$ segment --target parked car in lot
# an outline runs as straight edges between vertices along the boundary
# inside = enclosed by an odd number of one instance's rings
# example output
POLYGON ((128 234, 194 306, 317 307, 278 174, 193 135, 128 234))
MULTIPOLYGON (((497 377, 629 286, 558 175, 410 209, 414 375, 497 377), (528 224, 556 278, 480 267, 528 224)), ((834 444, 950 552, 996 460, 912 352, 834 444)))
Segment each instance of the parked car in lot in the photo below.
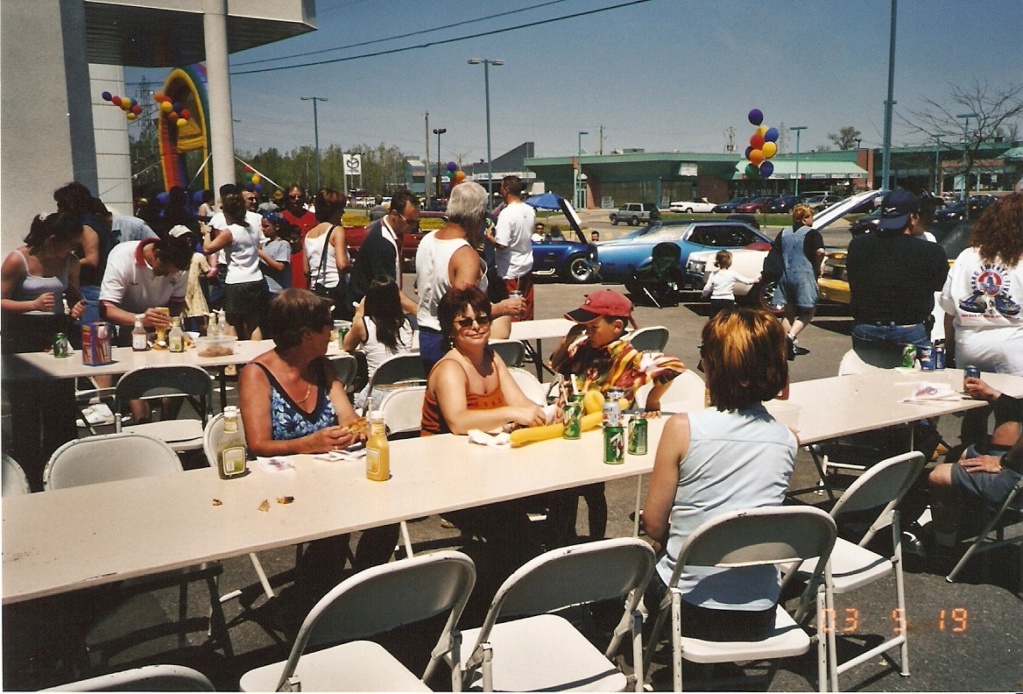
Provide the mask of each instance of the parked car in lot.
POLYGON ((811 207, 814 212, 821 211, 843 199, 842 196, 826 193, 803 196, 803 202, 811 207))
POLYGON ((706 198, 702 198, 701 200, 689 202, 671 202, 669 208, 671 212, 687 214, 699 214, 712 213, 716 207, 715 203, 708 202, 706 198))
POLYGON ((641 222, 656 221, 660 220, 660 212, 656 205, 652 203, 627 203, 609 214, 609 218, 612 224, 616 225, 620 222, 624 222, 637 227, 641 222))
POLYGON ((560 236, 553 236, 532 244, 533 264, 532 274, 536 277, 558 278, 569 283, 585 283, 596 279, 598 264, 596 258, 597 254, 596 245, 588 243, 582 230, 580 220, 575 210, 567 200, 560 198, 559 203, 572 231, 573 239, 560 236))
POLYGON ((783 195, 771 201, 767 206, 767 211, 773 213, 790 213, 794 206, 803 202, 801 196, 791 195, 783 195))
MULTIPOLYGON (((963 221, 966 217, 965 211, 966 207, 964 203, 961 201, 943 208, 934 213, 936 221, 963 221)), ((983 210, 997 199, 991 195, 975 195, 970 197, 970 218, 977 218, 983 210)))
POLYGON ((712 210, 713 213, 731 214, 736 212, 736 207, 749 201, 750 197, 736 197, 724 203, 715 206, 712 210))
POLYGON ((662 242, 676 243, 682 249, 678 268, 683 271, 692 252, 707 250, 736 249, 758 244, 765 250, 769 247, 770 239, 756 230, 741 222, 729 221, 696 221, 692 222, 664 222, 656 229, 638 238, 617 240, 600 243, 596 247, 600 278, 604 282, 624 282, 631 279, 635 270, 650 263, 653 247, 662 242))
MULTIPOLYGON (((710 275, 716 269, 716 255, 718 250, 692 252, 686 264, 685 273, 687 285, 701 290, 709 279, 710 275)), ((739 275, 753 279, 760 277, 767 251, 756 247, 733 249, 731 269, 739 275)), ((768 308, 767 304, 759 305, 755 302, 760 295, 759 284, 749 285, 736 281, 733 290, 737 300, 747 298, 745 302, 759 308, 768 308)))
POLYGON ((737 206, 735 211, 741 213, 761 213, 766 212, 768 205, 775 199, 774 196, 759 196, 737 206))

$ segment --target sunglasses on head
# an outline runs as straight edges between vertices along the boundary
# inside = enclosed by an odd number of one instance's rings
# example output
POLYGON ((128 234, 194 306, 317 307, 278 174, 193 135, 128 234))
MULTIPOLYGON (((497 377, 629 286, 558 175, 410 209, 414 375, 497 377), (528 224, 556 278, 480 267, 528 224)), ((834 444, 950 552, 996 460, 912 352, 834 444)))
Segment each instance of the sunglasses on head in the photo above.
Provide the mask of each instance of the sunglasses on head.
POLYGON ((482 314, 472 318, 465 318, 454 321, 455 325, 463 329, 470 328, 474 322, 480 326, 486 326, 490 324, 491 320, 490 315, 482 314))

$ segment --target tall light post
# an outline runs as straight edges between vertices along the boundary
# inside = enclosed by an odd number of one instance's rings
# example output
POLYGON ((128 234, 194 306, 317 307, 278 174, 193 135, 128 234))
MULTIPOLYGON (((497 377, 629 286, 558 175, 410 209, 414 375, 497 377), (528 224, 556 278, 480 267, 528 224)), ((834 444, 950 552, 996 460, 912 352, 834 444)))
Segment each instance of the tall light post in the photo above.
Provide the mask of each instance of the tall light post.
POLYGON ((484 64, 485 80, 486 120, 487 140, 488 180, 488 209, 493 209, 493 182, 491 138, 490 96, 489 85, 489 68, 491 65, 500 66, 504 64, 504 60, 481 59, 473 58, 466 61, 470 65, 484 64))
POLYGON ((321 186, 320 155, 318 132, 318 119, 317 102, 325 102, 330 99, 315 96, 307 97, 299 97, 304 101, 312 101, 314 114, 314 129, 315 161, 316 185, 318 191, 321 186))
POLYGON ((795 189, 794 193, 797 197, 799 194, 799 165, 800 143, 800 139, 801 131, 807 129, 807 126, 794 126, 789 129, 796 132, 797 138, 795 168, 795 189))
POLYGON ((442 197, 441 184, 441 152, 440 147, 441 135, 447 132, 446 128, 435 128, 431 131, 437 136, 437 163, 436 184, 437 198, 442 197))
POLYGON ((935 143, 934 177, 934 195, 937 196, 940 194, 941 182, 942 178, 940 172, 940 153, 941 149, 944 144, 941 140, 939 135, 930 134, 930 136, 934 139, 935 143))
POLYGON ((969 187, 967 165, 968 127, 970 118, 979 118, 977 113, 969 113, 956 115, 956 119, 964 119, 963 134, 963 152, 962 156, 963 178, 963 200, 966 207, 965 214, 969 219, 969 187))
POLYGON ((581 153, 582 155, 581 140, 582 136, 589 134, 588 131, 578 131, 577 150, 577 155, 575 172, 574 195, 574 205, 578 208, 584 207, 584 203, 580 199, 585 197, 581 190, 581 153))

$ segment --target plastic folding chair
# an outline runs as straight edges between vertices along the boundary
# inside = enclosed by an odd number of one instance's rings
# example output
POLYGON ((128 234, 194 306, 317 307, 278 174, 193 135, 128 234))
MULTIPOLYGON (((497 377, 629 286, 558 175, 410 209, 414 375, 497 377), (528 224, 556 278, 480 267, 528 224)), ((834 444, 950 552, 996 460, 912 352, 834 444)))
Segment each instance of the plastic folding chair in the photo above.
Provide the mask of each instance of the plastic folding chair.
MULTIPOLYGON (((43 479, 45 491, 137 478, 175 475, 183 472, 180 460, 168 444, 155 438, 131 432, 122 432, 69 441, 56 450, 45 467, 43 479)), ((187 585, 195 581, 206 581, 211 603, 210 634, 221 642, 226 655, 234 655, 219 598, 217 578, 223 571, 219 562, 208 562, 183 569, 131 581, 140 590, 145 592, 171 585, 179 585, 179 623, 184 625, 187 614, 187 585)), ((179 645, 185 647, 185 635, 183 631, 179 635, 179 645)))
POLYGON ((369 392, 372 393, 373 389, 382 386, 394 384, 425 385, 427 377, 421 357, 417 354, 399 354, 391 357, 382 362, 369 381, 369 392))
POLYGON ((666 346, 669 338, 669 332, 668 328, 661 326, 648 326, 627 334, 625 337, 638 351, 645 351, 662 352, 666 346))
POLYGON ((20 496, 31 493, 30 486, 26 474, 19 464, 7 454, 3 454, 2 459, 2 497, 20 496))
POLYGON ((509 372, 516 383, 528 399, 542 407, 547 404, 547 398, 549 387, 543 384, 531 373, 524 368, 509 367, 509 372))
POLYGON ((426 386, 410 386, 393 391, 379 408, 383 412, 388 431, 388 439, 394 439, 409 438, 420 435, 422 418, 422 412, 426 391, 426 386))
POLYGON ((215 691, 213 685, 205 675, 191 668, 175 665, 152 665, 104 675, 60 685, 43 691, 101 692, 99 691, 215 691))
POLYGON ((212 411, 212 380, 208 373, 201 368, 191 365, 144 366, 126 373, 116 385, 115 432, 130 432, 155 437, 167 443, 177 452, 202 449, 204 428, 212 411), (122 415, 130 400, 159 397, 185 397, 200 415, 200 420, 188 419, 177 419, 122 426, 122 415))
POLYGON ((496 339, 490 341, 489 345, 502 359, 507 367, 522 367, 525 359, 526 348, 522 341, 507 339, 496 339))
MULTIPOLYGON (((895 636, 839 665, 836 647, 836 624, 827 629, 831 685, 833 691, 838 691, 838 675, 889 650, 900 647, 901 676, 909 676, 907 619, 902 556, 902 535, 898 505, 918 477, 925 463, 923 453, 911 452, 889 458, 873 466, 853 483, 839 499, 829 515, 837 521, 843 514, 881 509, 858 544, 839 537, 831 554, 833 594, 845 594, 894 573, 896 593, 896 613, 902 626, 895 636), (866 548, 878 531, 890 525, 893 549, 891 556, 884 556, 866 548)), ((793 576, 800 580, 810 580, 819 562, 815 558, 802 563, 793 576)), ((834 620, 834 605, 828 603, 829 614, 834 620)))
POLYGON ((431 691, 424 682, 430 678, 440 660, 446 655, 454 665, 451 674, 452 691, 460 691, 461 672, 458 667, 461 639, 455 627, 476 580, 475 566, 469 557, 456 551, 443 551, 367 569, 340 583, 316 604, 301 626, 287 661, 264 666, 245 673, 240 680, 241 691, 351 691, 431 691), (363 639, 408 624, 416 623, 446 613, 447 618, 422 678, 418 678, 380 645, 363 639), (306 652, 321 646, 328 646, 313 652, 306 652))
MULTIPOLYGON (((533 559, 514 572, 497 591, 481 628, 464 631, 465 642, 476 644, 466 655, 463 666, 467 683, 487 691, 554 691, 575 690, 624 691, 628 683, 626 676, 611 661, 625 636, 631 633, 634 663, 642 663, 642 619, 638 607, 654 568, 655 554, 647 543, 633 538, 619 538, 566 547, 551 551, 533 559), (564 617, 552 613, 560 608, 627 596, 622 617, 606 650, 602 653, 564 617)), ((635 692, 643 691, 643 670, 637 666, 635 692)))
MULTIPOLYGON (((827 690, 827 652, 823 637, 825 606, 831 603, 830 556, 836 537, 836 524, 829 515, 815 508, 795 507, 771 507, 726 513, 702 523, 685 541, 670 581, 674 691, 682 691, 682 659, 699 663, 758 661, 803 655, 811 649, 811 637, 799 626, 812 603, 816 605, 817 625, 818 686, 821 693, 827 690), (739 569, 773 564, 789 568, 809 558, 820 559, 802 596, 796 614, 791 617, 782 605, 777 606, 774 630, 768 638, 758 641, 708 641, 681 636, 681 593, 676 587, 682 570, 687 567, 713 567, 723 569, 739 569)), ((644 667, 648 667, 669 609, 661 609, 657 616, 647 649, 644 667)))
MULTIPOLYGON (((1005 538, 1005 528, 1023 522, 1023 475, 1021 477, 1000 507, 996 509, 985 508, 987 519, 981 531, 973 537, 970 546, 947 576, 946 580, 951 583, 955 581, 957 575, 973 555, 990 551, 1004 546, 1023 543, 1023 535, 1019 535, 1009 538, 1005 538), (1006 522, 1012 514, 1017 514, 1016 518, 1006 522)), ((1020 568, 1020 579, 1023 583, 1023 564, 1020 568)))

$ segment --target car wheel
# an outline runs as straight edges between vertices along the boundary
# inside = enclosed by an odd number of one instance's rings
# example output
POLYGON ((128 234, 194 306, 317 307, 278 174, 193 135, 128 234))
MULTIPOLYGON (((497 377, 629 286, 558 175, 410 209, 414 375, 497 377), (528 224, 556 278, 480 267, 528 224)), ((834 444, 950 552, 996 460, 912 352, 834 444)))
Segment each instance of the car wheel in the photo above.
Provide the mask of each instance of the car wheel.
POLYGON ((619 222, 618 217, 615 215, 611 215, 610 218, 612 225, 617 226, 619 222))
POLYGON ((632 217, 630 221, 630 225, 633 226, 638 226, 639 224, 639 218, 637 217, 632 217))
POLYGON ((693 208, 689 207, 684 210, 685 213, 689 214, 693 214, 694 211, 693 208))
POLYGON ((565 268, 564 276, 568 282, 578 284, 588 283, 593 280, 594 272, 592 266, 583 255, 577 255, 569 258, 565 268))
POLYGON ((776 316, 784 314, 784 306, 779 306, 775 298, 778 287, 777 281, 771 280, 772 281, 760 282, 753 286, 747 295, 750 304, 755 308, 767 311, 776 316))

